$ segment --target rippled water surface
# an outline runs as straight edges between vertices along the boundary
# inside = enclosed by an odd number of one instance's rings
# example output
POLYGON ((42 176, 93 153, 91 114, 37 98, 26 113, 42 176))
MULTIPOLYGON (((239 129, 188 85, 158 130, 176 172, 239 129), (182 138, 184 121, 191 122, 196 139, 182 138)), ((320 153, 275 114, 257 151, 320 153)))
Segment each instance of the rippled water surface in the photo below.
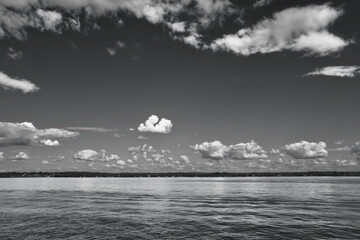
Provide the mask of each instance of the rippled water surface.
POLYGON ((16 178, 0 179, 0 239, 178 239, 360 239, 360 178, 343 177, 306 177, 300 178, 288 177, 272 178, 16 178))

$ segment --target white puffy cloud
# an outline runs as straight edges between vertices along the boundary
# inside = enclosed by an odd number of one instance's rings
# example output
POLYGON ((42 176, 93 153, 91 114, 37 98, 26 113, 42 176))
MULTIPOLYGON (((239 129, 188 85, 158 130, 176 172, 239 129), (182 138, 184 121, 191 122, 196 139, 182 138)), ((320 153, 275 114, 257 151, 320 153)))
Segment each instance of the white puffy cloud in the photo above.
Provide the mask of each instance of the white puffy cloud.
POLYGON ((336 165, 341 166, 355 166, 359 165, 359 163, 353 160, 341 160, 337 159, 335 162, 336 165))
POLYGON ((302 35, 297 39, 296 38, 295 43, 293 47, 293 50, 301 51, 305 50, 311 53, 316 53, 319 55, 328 55, 328 54, 333 52, 337 52, 341 50, 346 46, 348 45, 348 42, 344 41, 343 39, 332 34, 326 31, 322 31, 320 32, 312 32, 302 35))
POLYGON ((263 150, 261 146, 259 146, 256 142, 252 141, 247 143, 241 143, 227 146, 223 144, 219 141, 214 141, 212 142, 204 142, 200 144, 196 144, 195 146, 191 146, 193 149, 201 154, 202 158, 208 158, 217 160, 226 158, 240 160, 256 159, 263 158, 267 158, 266 151, 263 150))
POLYGON ((19 90, 23 92, 24 93, 28 93, 37 91, 41 88, 38 87, 34 84, 27 80, 23 79, 19 79, 13 78, 1 72, 0 73, 0 86, 4 88, 6 90, 19 90))
POLYGON ((80 134, 76 132, 72 132, 67 130, 54 128, 44 129, 37 129, 32 123, 28 122, 18 123, 0 122, 0 147, 12 145, 40 145, 55 146, 59 145, 61 140, 75 137, 80 134))
POLYGON ((350 147, 350 154, 355 154, 357 155, 357 159, 360 160, 360 141, 356 142, 353 146, 350 147))
POLYGON ((44 29, 49 30, 56 31, 56 27, 62 22, 62 15, 59 13, 55 11, 48 11, 41 9, 37 9, 35 13, 39 16, 43 23, 43 25, 42 25, 44 29))
POLYGON ((171 154, 171 150, 169 149, 165 149, 161 150, 161 153, 165 155, 166 154, 171 154))
POLYGON ((164 162, 164 155, 162 154, 152 154, 151 157, 152 160, 156 162, 164 162))
POLYGON ((328 153, 326 149, 326 143, 324 142, 315 143, 313 142, 301 141, 301 142, 290 144, 285 146, 285 149, 287 154, 295 159, 309 159, 322 158, 327 157, 328 153))
POLYGON ((82 150, 74 154, 74 156, 73 156, 75 159, 89 161, 95 161, 99 159, 99 153, 96 151, 89 149, 84 149, 86 150, 82 150))
POLYGON ((141 123, 138 128, 138 131, 141 132, 146 132, 159 133, 166 134, 171 132, 173 125, 171 121, 172 120, 170 120, 163 118, 159 121, 159 120, 158 116, 154 115, 152 115, 144 122, 146 123, 141 123))
POLYGON ((180 158, 181 161, 188 164, 189 162, 190 164, 190 159, 185 155, 181 155, 180 158))
POLYGON ((119 156, 115 154, 111 154, 110 156, 106 155, 106 151, 104 150, 102 150, 99 152, 96 151, 91 149, 86 149, 75 153, 73 156, 74 159, 86 161, 109 161, 120 160, 120 158, 119 156))
POLYGON ((42 143, 47 146, 59 146, 60 144, 58 140, 42 139, 44 140, 39 141, 42 143))
POLYGON ((41 31, 51 31, 58 32, 57 26, 62 23, 62 15, 55 11, 50 11, 39 8, 33 9, 28 6, 20 11, 17 9, 6 8, 12 5, 11 2, 5 1, 0 2, 0 38, 8 37, 8 36, 16 38, 22 40, 27 37, 26 28, 33 28, 37 29, 41 31))
POLYGON ((231 159, 236 159, 243 160, 250 159, 267 158, 266 151, 263 150, 261 146, 259 146, 256 142, 252 141, 248 143, 241 143, 234 145, 230 145, 229 148, 229 154, 231 159))
POLYGON ((173 29, 181 30, 181 25, 177 24, 179 18, 182 14, 198 16, 191 20, 202 26, 207 26, 214 21, 218 21, 222 17, 235 12, 233 6, 229 0, 199 0, 165 1, 143 0, 123 0, 119 1, 109 0, 98 0, 94 1, 82 0, 73 1, 65 0, 50 0, 44 1, 38 0, 20 1, 21 0, 12 1, 4 0, 0 2, 1 15, 0 13, 0 23, 5 24, 4 30, 0 28, 2 35, 10 34, 20 39, 26 35, 24 28, 29 27, 57 31, 57 27, 62 23, 66 22, 63 16, 58 12, 45 10, 47 8, 57 8, 70 11, 75 15, 80 15, 81 10, 85 9, 86 14, 96 17, 109 12, 114 12, 121 11, 132 14, 138 18, 143 18, 154 24, 164 23, 175 24, 173 29), (11 29, 10 33, 7 32, 11 29))
POLYGON ((18 152, 14 157, 10 157, 10 159, 15 160, 27 160, 31 157, 25 152, 18 152))
POLYGON ((236 34, 232 34, 226 35, 221 38, 214 40, 210 47, 214 50, 224 50, 241 55, 249 55, 257 53, 267 53, 276 52, 284 50, 303 51, 313 54, 326 55, 340 50, 350 43, 328 32, 327 29, 343 12, 328 5, 309 5, 311 6, 289 8, 277 13, 270 19, 266 19, 258 23, 251 28, 243 29, 239 30, 236 34))
POLYGON ((273 154, 280 154, 280 150, 278 149, 271 149, 270 153, 273 154))
POLYGON ((120 165, 126 165, 126 162, 122 160, 117 160, 117 164, 120 165))
POLYGON ((337 76, 335 77, 354 77, 359 74, 360 74, 360 66, 330 66, 326 67, 317 69, 316 70, 305 75, 305 76, 314 75, 337 76))
POLYGON ((167 23, 168 27, 174 32, 185 32, 186 29, 185 22, 175 22, 173 23, 167 23))

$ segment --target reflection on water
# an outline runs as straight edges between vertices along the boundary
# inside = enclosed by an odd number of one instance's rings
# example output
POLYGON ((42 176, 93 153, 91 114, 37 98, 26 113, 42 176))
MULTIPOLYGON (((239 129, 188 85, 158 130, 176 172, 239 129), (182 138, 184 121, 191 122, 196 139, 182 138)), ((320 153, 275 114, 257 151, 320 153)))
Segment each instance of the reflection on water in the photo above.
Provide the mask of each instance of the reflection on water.
POLYGON ((360 239, 360 178, 342 177, 319 177, 293 178, 282 177, 280 178, 112 178, 34 178, 0 179, 0 239, 208 239, 360 239))

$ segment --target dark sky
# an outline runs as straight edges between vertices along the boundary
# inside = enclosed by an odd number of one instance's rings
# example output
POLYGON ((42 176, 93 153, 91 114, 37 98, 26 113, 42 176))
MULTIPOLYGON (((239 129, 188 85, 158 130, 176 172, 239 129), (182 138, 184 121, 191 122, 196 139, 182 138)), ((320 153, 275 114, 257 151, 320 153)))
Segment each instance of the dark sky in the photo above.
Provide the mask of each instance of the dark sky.
POLYGON ((358 107, 360 100, 359 33, 358 29, 360 1, 287 1, 283 0, 263 1, 199 1, 120 1, 98 0, 91 4, 81 1, 50 1, 0 0, 0 71, 7 79, 0 75, 0 123, 0 147, 1 171, 20 170, 151 171, 217 171, 338 170, 358 170, 360 114, 358 107), (167 132, 138 131, 138 126, 152 115, 171 120, 173 127, 167 132), (10 80, 28 81, 39 88, 20 88, 10 80), (44 135, 42 129, 55 128, 63 132, 44 135), (22 122, 30 122, 35 126, 24 130, 22 122), (201 143, 217 141, 222 143, 209 146, 201 143), (232 146, 244 142, 246 150, 232 146), (240 30, 246 30, 245 35, 235 34, 240 30), (128 149, 146 144, 144 148, 128 149), (252 139, 259 145, 251 145, 252 139))

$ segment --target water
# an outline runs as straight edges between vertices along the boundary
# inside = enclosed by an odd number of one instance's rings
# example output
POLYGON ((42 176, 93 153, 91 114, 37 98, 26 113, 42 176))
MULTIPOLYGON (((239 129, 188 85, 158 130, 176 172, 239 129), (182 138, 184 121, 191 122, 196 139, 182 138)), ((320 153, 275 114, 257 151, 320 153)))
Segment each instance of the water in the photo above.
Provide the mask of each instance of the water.
POLYGON ((270 178, 87 178, 32 178, 0 179, 0 239, 75 239, 197 239, 360 239, 360 178, 353 177, 316 177, 296 178, 292 177, 270 178))

